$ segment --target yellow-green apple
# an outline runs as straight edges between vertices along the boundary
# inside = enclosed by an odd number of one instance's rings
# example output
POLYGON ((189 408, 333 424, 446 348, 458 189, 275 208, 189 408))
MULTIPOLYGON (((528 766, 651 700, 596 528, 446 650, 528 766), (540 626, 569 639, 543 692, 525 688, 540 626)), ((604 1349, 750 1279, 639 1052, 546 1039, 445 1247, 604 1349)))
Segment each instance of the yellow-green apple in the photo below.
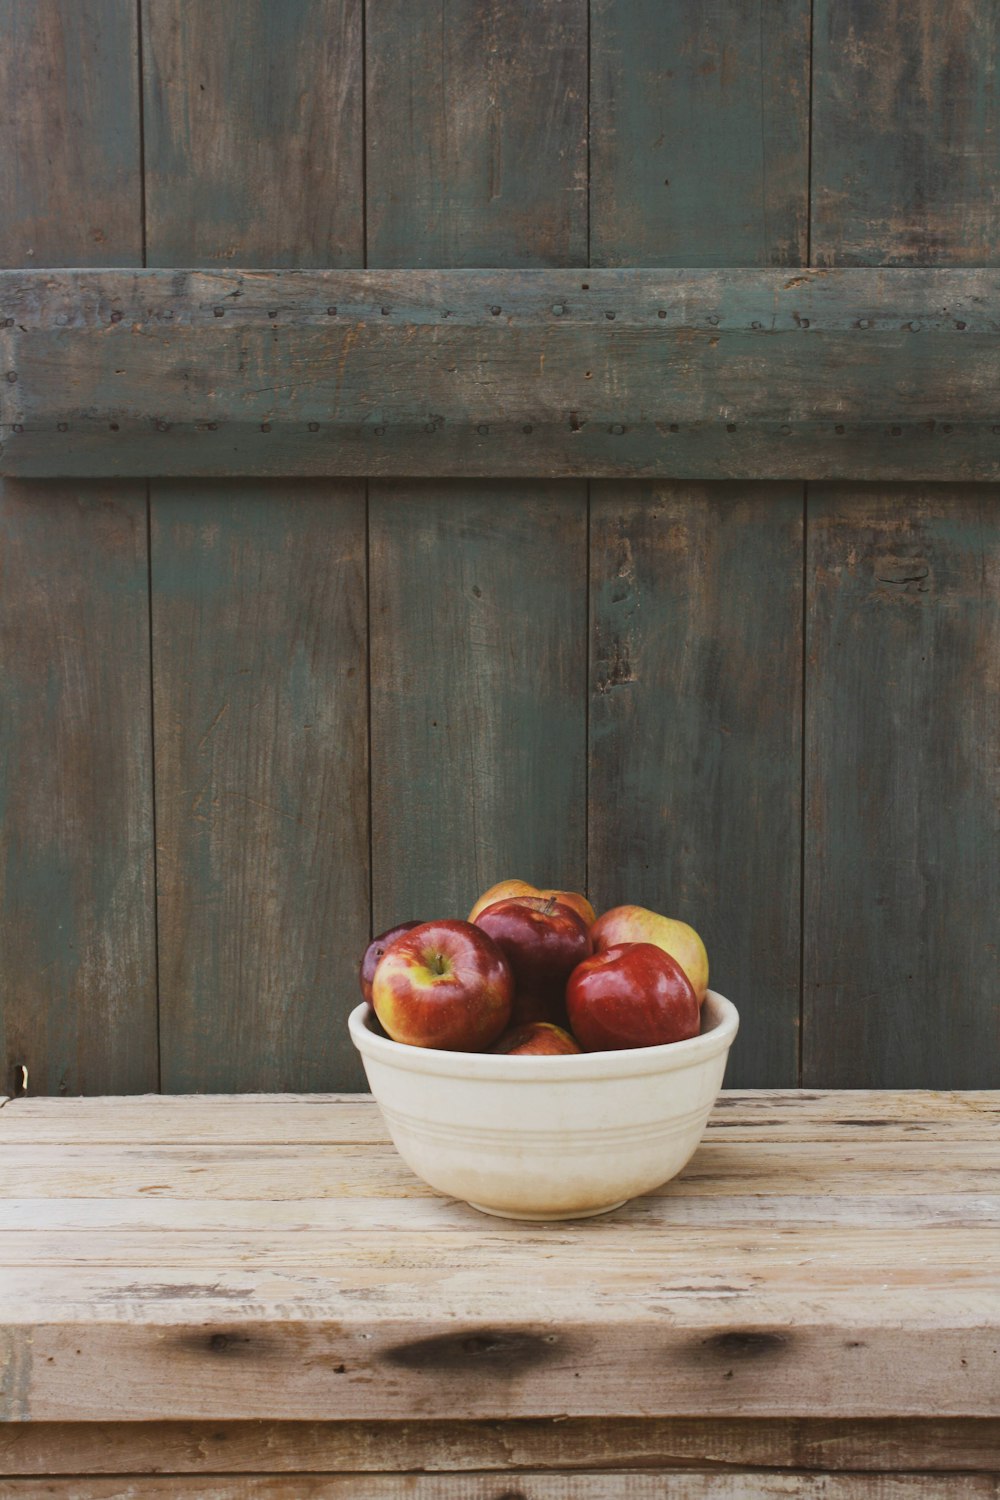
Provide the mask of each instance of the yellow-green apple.
POLYGON ((509 1023, 514 980, 507 959, 489 935, 479 927, 458 920, 444 919, 420 924, 398 936, 379 960, 373 975, 371 1003, 384 1030, 395 1041, 410 1045, 459 1051, 484 1051, 500 1036, 509 1023))
POLYGON ((372 996, 372 981, 377 963, 394 940, 405 932, 421 924, 415 920, 393 926, 373 939, 366 948, 359 966, 359 982, 363 998, 370 1003, 372 996))
POLYGON ((700 1031, 700 1007, 693 986, 679 963, 657 946, 647 943, 631 943, 603 950, 580 964, 569 978, 566 994, 568 1016, 573 1033, 585 1051, 614 1050, 660 1045, 694 1037, 700 1031))
POLYGON ((565 1029, 547 1022, 536 1022, 507 1030, 490 1050, 494 1053, 512 1055, 560 1055, 579 1054, 581 1050, 573 1038, 565 1029))
POLYGON ((637 905, 621 905, 606 912, 592 925, 591 932, 595 953, 624 943, 651 943, 678 961, 692 983, 700 1003, 704 1001, 708 986, 709 968, 705 945, 696 931, 685 922, 669 918, 637 905))
POLYGON ((536 1020, 565 1022, 565 984, 572 970, 593 951, 589 930, 583 918, 575 910, 553 897, 523 896, 504 899, 487 907, 476 919, 476 925, 486 931, 506 956, 514 977, 513 1022, 521 1024, 536 1020))
POLYGON ((489 906, 507 898, 524 896, 554 898, 576 910, 589 928, 597 918, 593 906, 581 893, 551 889, 541 889, 521 880, 512 879, 499 882, 481 895, 470 912, 468 921, 476 921, 479 914, 489 906))

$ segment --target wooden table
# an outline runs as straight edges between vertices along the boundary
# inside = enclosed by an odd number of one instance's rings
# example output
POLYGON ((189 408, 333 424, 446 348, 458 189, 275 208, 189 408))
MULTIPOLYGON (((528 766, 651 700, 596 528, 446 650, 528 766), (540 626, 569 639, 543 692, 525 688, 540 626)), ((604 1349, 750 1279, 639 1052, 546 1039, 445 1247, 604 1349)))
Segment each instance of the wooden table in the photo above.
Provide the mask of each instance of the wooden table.
POLYGON ((723 1094, 697 1156, 679 1180, 603 1219, 545 1226, 502 1222, 432 1194, 401 1164, 368 1097, 287 1096, 18 1100, 0 1109, 0 1416, 0 1482, 5 1497, 381 1497, 445 1500, 631 1500, 803 1496, 833 1500, 996 1495, 1000 1452, 1000 1094, 755 1092, 723 1094), (156 1472, 158 1480, 108 1477, 156 1472))

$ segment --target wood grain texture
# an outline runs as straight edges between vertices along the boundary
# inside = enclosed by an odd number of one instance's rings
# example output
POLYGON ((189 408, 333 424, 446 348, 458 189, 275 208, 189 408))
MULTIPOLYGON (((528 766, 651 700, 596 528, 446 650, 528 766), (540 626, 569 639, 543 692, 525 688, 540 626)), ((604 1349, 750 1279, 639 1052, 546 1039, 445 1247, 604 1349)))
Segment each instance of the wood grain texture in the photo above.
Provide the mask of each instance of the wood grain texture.
POLYGON ((116 1479, 51 1480, 40 1485, 31 1480, 0 1480, 0 1500, 145 1500, 145 1496, 193 1500, 355 1500, 361 1492, 369 1500, 515 1500, 617 1500, 997 1500, 996 1479, 986 1474, 880 1475, 844 1474, 827 1477, 805 1472, 766 1476, 752 1470, 699 1475, 687 1470, 649 1474, 519 1472, 514 1490, 503 1477, 476 1475, 375 1475, 279 1476, 263 1474, 190 1480, 172 1476, 141 1479, 134 1484, 116 1479))
POLYGON ((481 891, 517 870, 525 879, 582 888, 585 878, 584 700, 586 501, 576 484, 425 485, 372 485, 370 520, 372 587, 372 809, 375 930, 409 919, 466 914, 481 891))
MULTIPOLYGON (((21 1421, 102 1421, 372 1420, 375 1390, 378 1419, 435 1421, 559 1417, 740 1420, 787 1418, 863 1423, 872 1469, 898 1470, 916 1457, 898 1432, 884 1463, 877 1446, 878 1417, 997 1418, 996 1325, 998 1135, 979 1133, 1000 1107, 1000 1094, 875 1096, 878 1104, 791 1092, 721 1097, 696 1158, 676 1181, 602 1220, 531 1225, 483 1219, 417 1183, 391 1149, 372 1144, 290 1143, 281 1125, 295 1101, 261 1101, 262 1117, 276 1122, 273 1146, 249 1120, 250 1100, 210 1101, 217 1123, 213 1144, 35 1144, 15 1138, 18 1112, 57 1126, 61 1101, 8 1104, 0 1116, 2 1396, 4 1416, 21 1421), (802 1138, 758 1143, 753 1122, 772 1111, 779 1122, 801 1121, 802 1138), (364 1196, 385 1202, 382 1224, 357 1212, 364 1196), (954 1129, 908 1135, 901 1128, 936 1121, 954 1129), (822 1219, 801 1212, 807 1199, 825 1204, 822 1219), (757 1192, 771 1197, 765 1215, 751 1210, 757 1192), (888 1198, 907 1208, 894 1222, 886 1211, 888 1198), (866 1121, 867 1142, 842 1134, 866 1121), (879 1134, 887 1121, 901 1129, 891 1142, 879 1134), (729 1130, 726 1117, 743 1121, 744 1139, 729 1130)), ((741 1456, 728 1435, 730 1465, 808 1468, 822 1449, 786 1424, 773 1465, 760 1446, 741 1456)), ((530 1471, 544 1449, 504 1427, 488 1448, 530 1471)), ((68 1123, 88 1112, 97 1140, 117 1116, 120 1100, 65 1104, 68 1123)), ((337 1448, 312 1448, 371 1469, 375 1453, 342 1428, 337 1448)), ((170 1118, 210 1103, 151 1104, 152 1133, 170 1135, 170 1118)), ((340 1101, 350 1114, 376 1113, 372 1100, 340 1101)), ((471 1434, 455 1465, 474 1469, 471 1434)), ((943 1445, 931 1467, 946 1468, 955 1448, 943 1445)), ((676 1456, 690 1463, 693 1436, 676 1456)))
MULTIPOLYGON (((164 1087, 201 1089, 357 1087, 363 1079, 343 1026, 356 986, 353 966, 368 937, 368 891, 365 501, 363 484, 192 486, 152 486, 155 690, 164 1087)), ((362 22, 360 0, 306 0, 205 7, 169 0, 144 7, 148 255, 153 264, 351 265, 363 259, 362 22)))
POLYGON ((152 556, 160 960, 164 1087, 169 1090, 357 1086, 361 1076, 345 1044, 345 1010, 354 1003, 356 955, 368 939, 364 498, 359 485, 287 485, 230 489, 192 485, 158 488, 153 505, 152 556))
POLYGON ((0 1034, 4 1082, 14 1092, 24 1088, 41 1093, 132 1091, 157 1087, 156 977, 153 907, 150 685, 145 496, 138 486, 83 484, 72 487, 8 483, 0 495, 0 868, 0 972, 4 976, 0 1034))
POLYGON ((631 1418, 611 1419, 520 1420, 501 1422, 419 1422, 67 1423, 8 1423, 0 1427, 0 1474, 7 1476, 104 1474, 294 1472, 470 1471, 500 1471, 511 1478, 523 1471, 691 1470, 748 1466, 757 1470, 982 1472, 994 1474, 1000 1443, 1000 1421, 985 1419, 891 1419, 846 1422, 818 1419, 687 1420, 631 1418))
MULTIPOLYGON (((641 467, 621 464, 613 481, 592 485, 589 768, 591 893, 600 907, 633 902, 689 920, 706 938, 714 982, 736 998, 744 1017, 729 1076, 744 1085, 796 1081, 799 938, 802 491, 799 486, 629 485, 619 481, 641 467)), ((738 0, 660 6, 596 0, 592 31, 591 254, 597 264, 765 266, 806 261, 808 190, 809 5, 793 0, 761 6, 738 0)), ((714 436, 696 463, 674 463, 688 424, 676 409, 653 418, 671 457, 658 473, 677 478, 803 476, 819 466, 869 462, 873 453, 840 404, 852 380, 839 358, 836 378, 825 381, 820 342, 808 343, 798 388, 818 425, 807 446, 793 439, 795 396, 763 351, 779 353, 777 309, 799 333, 810 335, 825 323, 818 306, 834 287, 821 276, 749 270, 694 274, 692 286, 729 288, 712 309, 685 299, 684 332, 656 371, 643 371, 643 408, 674 370, 687 389, 707 397, 714 436), (730 355, 753 366, 765 404, 775 398, 774 421, 734 395, 730 355), (737 351, 725 345, 735 297, 766 283, 772 290, 770 310, 747 308, 737 351), (731 464, 728 444, 742 436, 759 451, 778 443, 762 464, 731 464), (697 351, 705 334, 706 367, 698 371, 697 351)), ((848 338, 868 330, 869 313, 856 310, 839 324, 848 338)), ((880 438, 878 462, 893 462, 892 446, 880 438)), ((663 301, 658 325, 671 326, 671 307, 663 301)), ((638 375, 643 359, 630 349, 629 362, 638 375)), ((885 360, 880 360, 879 388, 886 393, 885 360)))
POLYGON ((114 266, 142 264, 141 168, 136 5, 119 0, 6 0, 0 8, 0 97, 7 101, 0 127, 0 266, 114 266))
POLYGON ((593 0, 591 42, 591 258, 594 265, 738 266, 803 264, 807 255, 810 9, 808 0, 782 0, 764 5, 750 0, 687 0, 665 6, 653 0, 593 0))
POLYGON ((815 0, 812 166, 812 260, 818 265, 990 265, 1000 259, 1000 123, 995 87, 1000 47, 1000 17, 995 7, 970 0, 896 0, 875 6, 861 0, 815 0))
POLYGON ((727 1074, 731 1085, 781 1083, 796 1078, 798 1044, 800 763, 802 497, 800 486, 593 485, 591 541, 590 890, 599 910, 631 902, 689 921, 709 948, 712 986, 735 999, 743 1019, 727 1074))
POLYGON ((376 266, 526 266, 587 262, 587 25, 585 0, 554 0, 528 11, 505 0, 482 5, 474 0, 366 0, 368 264, 376 266))
POLYGON ((995 271, 664 271, 66 273, 55 277, 0 272, 0 358, 5 469, 11 473, 374 473, 382 475, 660 475, 678 477, 989 477, 1000 472, 997 332, 1000 274, 995 271))
MULTIPOLYGON (((507 876, 582 887, 585 879, 585 681, 586 493, 584 485, 415 485, 409 482, 372 490, 370 580, 372 708, 373 919, 376 930, 401 915, 464 915, 482 889, 507 876)), ((513 0, 411 6, 375 0, 367 6, 369 266, 566 266, 586 255, 587 0, 563 0, 528 12, 513 0)), ((425 447, 388 466, 374 452, 397 429, 392 408, 408 387, 391 361, 371 383, 384 416, 367 425, 365 465, 375 475, 507 474, 515 442, 535 442, 532 417, 498 424, 498 389, 481 363, 441 345, 419 382, 417 435, 425 447), (460 425, 439 420, 448 409, 431 368, 489 405, 490 414, 460 425), (442 439, 473 459, 470 467, 445 465, 428 448, 442 439)), ((485 303, 472 292, 493 340, 511 325, 493 275, 485 303)), ((450 294, 429 316, 432 343, 452 337, 452 313, 471 304, 450 294)), ((394 298, 377 302, 376 327, 392 319, 394 298)), ((452 285, 474 286, 477 278, 466 271, 452 285)), ((386 286, 408 279, 369 273, 386 286)))
POLYGON ((192 5, 183 0, 158 0, 143 7, 143 49, 148 265, 226 264, 318 266, 360 264, 363 258, 362 0, 241 0, 240 5, 192 5))
POLYGON ((968 1087, 995 1082, 1000 888, 996 858, 1000 777, 996 748, 1000 734, 1000 546, 993 489, 909 490, 904 510, 893 491, 819 487, 810 495, 808 647, 811 683, 806 734, 805 1080, 836 1086, 968 1087))

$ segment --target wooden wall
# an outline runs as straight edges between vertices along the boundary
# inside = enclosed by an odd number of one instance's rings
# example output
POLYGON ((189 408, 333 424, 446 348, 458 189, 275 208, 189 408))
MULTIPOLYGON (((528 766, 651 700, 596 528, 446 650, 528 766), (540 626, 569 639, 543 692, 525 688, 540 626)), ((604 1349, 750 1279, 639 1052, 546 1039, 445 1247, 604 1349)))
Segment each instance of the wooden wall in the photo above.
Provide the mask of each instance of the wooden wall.
MULTIPOLYGON (((694 922, 708 941, 715 983, 743 1012, 728 1081, 742 1085, 981 1087, 997 1083, 1000 874, 1000 515, 991 486, 806 484, 523 481, 8 482, 0 500, 0 1041, 7 1091, 58 1092, 361 1088, 343 1025, 368 932, 412 916, 463 914, 478 891, 506 875, 587 888, 598 907, 632 899, 694 922)), ((995 88, 1000 12, 975 0, 553 0, 533 8, 507 0, 0 0, 0 264, 7 266, 608 266, 993 265, 1000 251, 1000 165, 995 88)))

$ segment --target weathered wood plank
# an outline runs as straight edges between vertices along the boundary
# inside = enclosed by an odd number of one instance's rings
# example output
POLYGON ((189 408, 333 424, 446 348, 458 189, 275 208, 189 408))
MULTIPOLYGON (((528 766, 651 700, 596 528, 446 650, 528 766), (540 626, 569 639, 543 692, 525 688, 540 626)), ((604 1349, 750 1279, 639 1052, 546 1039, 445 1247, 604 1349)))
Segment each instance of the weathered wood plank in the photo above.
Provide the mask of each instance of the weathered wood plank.
POLYGON ((1000 474, 997 317, 1000 279, 995 271, 665 271, 532 272, 86 273, 40 278, 0 274, 4 463, 7 473, 368 473, 398 476, 571 474, 695 477, 990 477, 1000 474))
POLYGON ((390 1471, 501 1471, 507 1476, 526 1469, 569 1471, 719 1469, 742 1465, 762 1470, 994 1472, 1000 1444, 1000 1422, 990 1419, 835 1421, 819 1419, 697 1420, 624 1418, 487 1422, 422 1422, 68 1423, 11 1423, 0 1426, 0 1475, 241 1472, 390 1471))
POLYGON ((370 504, 372 592, 372 810, 375 930, 406 919, 466 915, 479 893, 509 873, 582 890, 584 879, 584 699, 586 502, 578 484, 372 485, 370 504))
MULTIPOLYGON (((8 1146, 0 1166, 0 1189, 5 1195, 129 1199, 144 1190, 151 1196, 189 1201, 267 1199, 282 1203, 296 1199, 383 1198, 434 1198, 434 1192, 411 1174, 391 1146, 361 1144, 327 1147, 275 1146, 262 1155, 257 1147, 220 1145, 192 1148, 149 1145, 117 1151, 112 1147, 68 1145, 8 1146), (23 1175, 28 1168, 35 1175, 28 1195, 23 1175)), ((703 1143, 682 1176, 645 1199, 712 1196, 722 1191, 741 1197, 759 1192, 779 1200, 836 1191, 846 1196, 920 1196, 947 1193, 952 1182, 956 1192, 995 1195, 995 1146, 989 1142, 929 1143, 918 1137, 904 1152, 898 1143, 811 1143, 808 1152, 790 1143, 703 1143)), ((620 1211, 625 1223, 643 1212, 631 1206, 620 1211)), ((673 1208, 664 1205, 662 1212, 668 1219, 673 1208)))
POLYGON ((803 264, 807 261, 810 11, 808 0, 778 0, 763 7, 754 0, 684 0, 665 6, 655 0, 595 0, 591 7, 591 260, 594 265, 754 266, 803 264))
POLYGON ((517 1472, 515 1490, 503 1479, 482 1474, 405 1476, 373 1473, 286 1477, 263 1474, 190 1480, 176 1477, 143 1478, 136 1486, 113 1479, 56 1479, 40 1484, 31 1479, 0 1481, 0 1500, 144 1500, 144 1496, 196 1500, 355 1500, 361 1492, 369 1500, 514 1500, 596 1500, 997 1500, 996 1481, 987 1474, 882 1475, 846 1474, 823 1476, 805 1472, 765 1476, 754 1470, 712 1474, 665 1470, 657 1474, 517 1472))
POLYGON ((470 0, 428 0, 417 6, 405 0, 368 0, 366 15, 367 89, 367 193, 369 265, 519 266, 585 263, 587 255, 587 7, 578 0, 553 0, 528 12, 503 0, 485 6, 470 0))
POLYGON ((0 833, 0 971, 3 977, 0 1037, 4 1084, 14 1092, 125 1092, 157 1085, 156 975, 153 906, 150 682, 145 495, 138 486, 82 483, 73 487, 8 483, 0 494, 0 776, 3 817, 0 833))
MULTIPOLYGON (((371 490, 370 597, 372 689, 373 922, 376 929, 411 916, 464 915, 482 890, 505 876, 582 888, 585 880, 585 679, 586 495, 584 485, 415 485, 409 480, 371 490)), ((514 0, 407 5, 404 0, 376 0, 367 7, 369 266, 565 266, 586 256, 587 0, 563 0, 527 11, 514 0)), ((352 442, 367 473, 397 476, 507 476, 513 442, 536 449, 524 473, 545 474, 546 423, 520 412, 520 402, 462 342, 477 322, 490 343, 513 332, 512 273, 376 271, 361 278, 370 311, 355 322, 352 349, 393 324, 409 286, 421 286, 419 324, 399 328, 398 356, 428 335, 435 351, 413 390, 397 356, 382 357, 365 383, 367 412, 352 442), (476 417, 454 421, 454 394, 478 407, 476 417), (414 443, 397 446, 415 395, 414 443), (441 462, 443 447, 472 461, 441 462)), ((353 355, 347 354, 335 402, 343 412, 353 355)), ((554 296, 537 304, 539 317, 555 325, 554 296)), ((555 276, 564 292, 574 276, 555 276)))
POLYGON ((865 0, 815 0, 812 160, 812 259, 819 265, 990 265, 1000 260, 1000 120, 994 84, 1000 56, 1000 11, 968 0, 908 0, 908 4, 871 5, 865 0))
POLYGON ((806 906, 804 1081, 836 1086, 969 1087, 997 1082, 995 1047, 990 1044, 1000 975, 1000 868, 996 858, 1000 796, 1000 603, 1000 554, 995 491, 953 488, 943 497, 934 489, 907 490, 905 507, 891 490, 833 488, 814 491, 810 499, 808 649, 813 685, 807 700, 807 767, 806 906))
MULTIPOLYGON (((4 804, 0 862, 0 1050, 5 1087, 32 1091, 125 1090, 157 1086, 149 712, 150 708, 145 492, 137 486, 5 486, 0 493, 0 803, 4 804)), ((142 252, 136 7, 93 0, 16 0, 0 8, 0 95, 7 103, 0 125, 0 266, 139 264, 142 252)))
POLYGON ((136 5, 105 0, 8 0, 0 9, 0 97, 7 102, 0 128, 0 266, 128 266, 142 263, 141 167, 136 5))
POLYGON ((362 5, 363 0, 242 0, 239 6, 193 6, 182 0, 159 0, 143 7, 143 46, 148 265, 243 264, 302 267, 359 264, 363 261, 362 5))
MULTIPOLYGON (((433 1325, 428 1318, 368 1316, 363 1331, 346 1298, 301 1320, 257 1319, 241 1297, 194 1300, 145 1304, 123 1285, 99 1304, 104 1321, 64 1306, 46 1316, 30 1303, 3 1328, 8 1377, 0 1408, 5 1419, 19 1421, 269 1419, 370 1419, 375 1387, 380 1417, 443 1420, 460 1411, 470 1419, 533 1416, 619 1416, 641 1409, 647 1416, 781 1416, 873 1418, 889 1410, 901 1416, 996 1416, 995 1329, 988 1326, 990 1294, 965 1295, 966 1315, 957 1321, 942 1312, 933 1328, 917 1328, 898 1305, 895 1325, 873 1326, 861 1296, 832 1318, 819 1314, 807 1294, 783 1299, 794 1324, 734 1322, 732 1301, 664 1299, 665 1316, 568 1323, 566 1308, 557 1306, 558 1329, 539 1304, 536 1321, 470 1318, 460 1309, 454 1322, 433 1325)), ((288 1297, 304 1279, 270 1277, 288 1297)), ((29 1277, 9 1272, 12 1286, 24 1296, 29 1277)), ((946 1300, 948 1292, 931 1287, 931 1296, 946 1300)), ((747 1316, 761 1311, 747 1299, 747 1316)))
POLYGON ((170 1091, 349 1087, 363 1077, 346 1039, 346 1012, 355 1002, 355 962, 368 936, 368 893, 364 497, 360 485, 289 485, 278 486, 160 486, 153 499, 152 556, 160 971, 164 1087, 170 1091))
MULTIPOLYGON (((134 1144, 215 1145, 223 1125, 229 1142, 252 1144, 384 1144, 389 1140, 382 1117, 369 1095, 251 1095, 147 1095, 129 1098, 62 1098, 56 1106, 44 1098, 21 1097, 0 1122, 0 1144, 111 1144, 125 1139, 134 1144)), ((876 1139, 882 1144, 932 1135, 937 1142, 994 1140, 1000 1127, 1000 1094, 992 1092, 841 1090, 825 1094, 792 1090, 723 1091, 708 1121, 708 1140, 772 1142, 852 1142, 876 1139)))
MULTIPOLYGON (((368 893, 365 500, 363 484, 282 485, 231 487, 153 485, 151 503, 164 1088, 177 1089, 359 1087, 364 1076, 346 1039, 344 1018, 357 988, 353 966, 368 937, 368 893)), ((351 265, 363 260, 362 0, 298 0, 205 7, 171 0, 144 8, 148 260, 154 264, 351 265)), ((271 338, 278 329, 271 306, 260 309, 271 338)), ((161 272, 167 291, 178 279, 161 272)))
POLYGON ((631 901, 691 922, 707 942, 713 982, 740 1005, 746 1022, 729 1065, 729 1083, 792 1082, 797 1070, 799 991, 799 795, 800 756, 802 495, 800 487, 597 485, 593 487, 591 532, 590 889, 598 910, 631 901))

